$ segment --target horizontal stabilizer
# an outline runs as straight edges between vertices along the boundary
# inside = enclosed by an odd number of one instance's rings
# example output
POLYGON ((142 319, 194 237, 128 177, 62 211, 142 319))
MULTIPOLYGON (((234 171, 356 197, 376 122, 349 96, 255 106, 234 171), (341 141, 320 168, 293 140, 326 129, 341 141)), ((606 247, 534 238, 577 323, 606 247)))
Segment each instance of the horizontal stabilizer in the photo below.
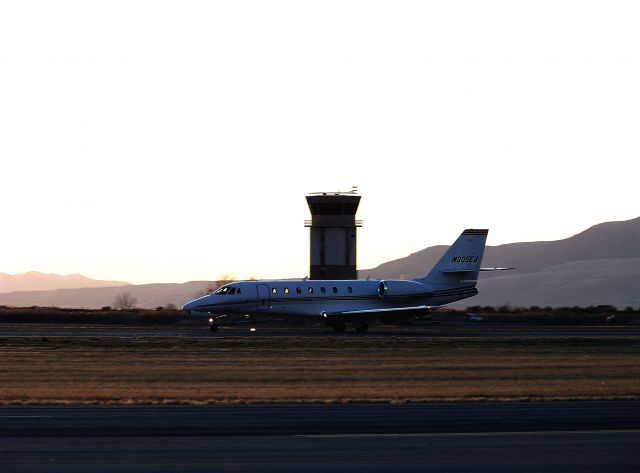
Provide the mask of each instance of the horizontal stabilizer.
POLYGON ((497 267, 495 268, 489 268, 467 269, 461 269, 443 270, 440 272, 445 273, 464 273, 468 272, 487 271, 497 271, 512 270, 517 268, 507 267, 497 267))

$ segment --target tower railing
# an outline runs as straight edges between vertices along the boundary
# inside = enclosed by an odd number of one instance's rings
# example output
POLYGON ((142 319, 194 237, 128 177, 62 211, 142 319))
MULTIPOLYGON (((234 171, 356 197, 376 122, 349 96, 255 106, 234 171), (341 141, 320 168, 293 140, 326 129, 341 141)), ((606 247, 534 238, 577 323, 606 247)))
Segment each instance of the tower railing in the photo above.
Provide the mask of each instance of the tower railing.
POLYGON ((345 224, 344 217, 340 216, 334 220, 327 216, 322 216, 322 221, 320 224, 317 220, 315 225, 311 219, 304 220, 304 227, 321 226, 336 226, 334 225, 343 226, 348 226, 363 227, 363 220, 353 220, 354 223, 345 224))

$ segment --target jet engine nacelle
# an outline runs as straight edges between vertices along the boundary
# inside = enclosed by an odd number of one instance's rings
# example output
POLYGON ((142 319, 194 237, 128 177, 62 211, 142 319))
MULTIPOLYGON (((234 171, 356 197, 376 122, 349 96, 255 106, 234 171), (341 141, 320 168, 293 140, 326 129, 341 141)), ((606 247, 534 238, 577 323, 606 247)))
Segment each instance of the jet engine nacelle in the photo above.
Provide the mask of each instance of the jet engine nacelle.
POLYGON ((427 291, 423 284, 413 281, 401 281, 395 280, 387 281, 383 280, 379 282, 378 291, 378 296, 383 299, 389 297, 414 295, 424 293, 427 291))

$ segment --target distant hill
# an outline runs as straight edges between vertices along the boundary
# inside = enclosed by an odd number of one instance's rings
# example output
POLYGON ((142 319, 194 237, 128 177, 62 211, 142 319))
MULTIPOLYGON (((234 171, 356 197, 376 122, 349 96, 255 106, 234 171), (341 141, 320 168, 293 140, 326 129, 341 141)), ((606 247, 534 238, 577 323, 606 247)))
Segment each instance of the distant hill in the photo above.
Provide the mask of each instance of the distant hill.
MULTIPOLYGON (((599 224, 567 239, 552 241, 517 243, 486 247, 482 266, 511 266, 518 269, 506 272, 482 273, 478 285, 481 294, 451 305, 455 307, 477 306, 529 306, 552 307, 604 305, 613 305, 620 308, 640 307, 640 217, 632 220, 599 224)), ((131 285, 109 281, 97 281, 77 275, 59 277, 72 279, 74 285, 85 283, 94 287, 39 291, 7 292, 4 274, 0 273, 0 305, 19 306, 50 306, 98 308, 112 304, 119 293, 128 292, 138 299, 138 307, 151 308, 173 304, 179 306, 203 292, 210 283, 206 281, 197 281, 180 284, 161 284, 131 285), (95 287, 97 285, 113 287, 95 287)), ((443 254, 447 246, 441 245, 427 248, 403 258, 385 263, 375 268, 358 272, 361 277, 411 279, 425 274, 443 254)), ((27 273, 37 280, 40 273, 27 273)))
MULTIPOLYGON (((510 266, 518 269, 506 272, 482 273, 478 285, 479 295, 456 304, 454 306, 478 305, 549 306, 583 306, 608 304, 623 308, 629 306, 640 307, 640 217, 628 221, 601 223, 569 238, 555 241, 516 243, 487 247, 483 260, 483 266, 510 266)), ((412 279, 424 275, 439 259, 447 247, 441 245, 427 248, 403 258, 391 261, 372 269, 359 271, 360 277, 412 279)))
POLYGON ((452 307, 465 307, 475 305, 499 307, 505 305, 525 307, 537 306, 542 307, 560 307, 612 305, 622 309, 629 307, 640 308, 640 258, 622 258, 620 259, 603 259, 578 261, 551 266, 539 272, 520 274, 514 271, 508 276, 485 278, 481 275, 478 287, 480 294, 474 297, 457 303, 452 307))
POLYGON ((61 289, 46 291, 24 291, 8 293, 0 293, 0 305, 19 307, 30 306, 44 306, 86 308, 100 308, 106 306, 112 306, 117 295, 121 293, 128 292, 138 300, 137 306, 141 308, 152 308, 173 304, 179 307, 186 302, 202 294, 211 282, 205 281, 194 281, 181 284, 169 283, 164 283, 110 287, 71 289, 61 289))
POLYGON ((4 293, 16 291, 35 291, 61 289, 76 288, 85 288, 106 287, 121 286, 128 285, 128 282, 120 281, 108 281, 92 279, 79 274, 66 275, 52 274, 54 273, 47 274, 34 271, 13 275, 4 273, 0 273, 0 293, 4 293))

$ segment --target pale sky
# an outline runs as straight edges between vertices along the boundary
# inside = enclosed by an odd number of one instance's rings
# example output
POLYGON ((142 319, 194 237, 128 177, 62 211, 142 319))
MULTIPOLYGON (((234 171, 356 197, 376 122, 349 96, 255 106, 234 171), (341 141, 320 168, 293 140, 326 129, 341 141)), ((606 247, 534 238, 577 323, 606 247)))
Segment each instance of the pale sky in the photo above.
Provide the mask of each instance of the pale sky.
POLYGON ((308 274, 309 231, 302 222, 310 217, 304 196, 311 192, 358 189, 363 198, 357 217, 365 222, 358 234, 358 267, 365 269, 436 244, 450 244, 464 228, 490 228, 488 244, 567 238, 597 223, 640 216, 640 4, 636 1, 303 1, 18 1, 0 1, 0 272, 17 273, 33 270, 143 283, 214 279, 225 273, 262 278, 302 277, 308 274))

